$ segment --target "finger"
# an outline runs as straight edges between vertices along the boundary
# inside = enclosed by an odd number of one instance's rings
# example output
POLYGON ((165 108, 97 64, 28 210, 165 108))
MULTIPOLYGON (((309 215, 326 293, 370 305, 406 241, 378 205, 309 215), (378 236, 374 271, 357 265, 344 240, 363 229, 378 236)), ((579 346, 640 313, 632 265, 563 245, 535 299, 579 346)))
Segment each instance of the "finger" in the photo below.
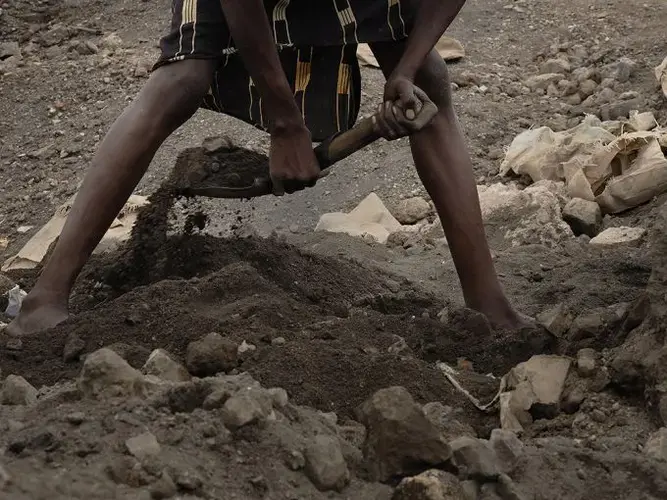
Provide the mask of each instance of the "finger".
POLYGON ((421 111, 421 101, 417 98, 415 89, 414 87, 407 92, 402 93, 399 99, 400 106, 403 111, 406 112, 409 110, 413 112, 415 116, 421 111))
POLYGON ((376 121, 377 129, 382 137, 388 140, 392 140, 395 138, 394 133, 389 126, 386 120, 384 113, 384 107, 381 103, 378 108, 376 115, 374 115, 376 121))
POLYGON ((393 138, 398 138, 405 135, 405 130, 400 124, 398 120, 399 112, 397 106, 393 103, 388 101, 384 105, 384 116, 387 123, 393 134, 393 138))

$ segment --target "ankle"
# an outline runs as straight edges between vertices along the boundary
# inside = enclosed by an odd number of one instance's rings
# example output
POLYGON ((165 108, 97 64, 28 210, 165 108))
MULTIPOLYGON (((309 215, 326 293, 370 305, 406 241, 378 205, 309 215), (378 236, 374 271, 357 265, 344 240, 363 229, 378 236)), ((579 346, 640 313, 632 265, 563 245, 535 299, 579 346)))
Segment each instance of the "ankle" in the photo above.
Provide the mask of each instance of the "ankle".
POLYGON ((68 306, 68 294, 57 291, 46 289, 39 286, 36 286, 25 298, 22 305, 22 310, 29 311, 45 307, 49 307, 66 310, 68 306))

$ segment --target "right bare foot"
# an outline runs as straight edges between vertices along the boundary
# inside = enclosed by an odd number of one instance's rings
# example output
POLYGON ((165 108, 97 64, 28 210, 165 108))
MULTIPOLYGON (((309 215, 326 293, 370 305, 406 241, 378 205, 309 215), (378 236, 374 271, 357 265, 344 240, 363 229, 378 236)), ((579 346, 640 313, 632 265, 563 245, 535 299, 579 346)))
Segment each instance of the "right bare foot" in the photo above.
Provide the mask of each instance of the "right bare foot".
POLYGON ((35 334, 54 327, 59 324, 65 321, 69 316, 66 303, 64 304, 57 300, 49 300, 36 296, 32 298, 29 294, 24 300, 19 315, 5 328, 5 333, 10 336, 17 337, 35 334))

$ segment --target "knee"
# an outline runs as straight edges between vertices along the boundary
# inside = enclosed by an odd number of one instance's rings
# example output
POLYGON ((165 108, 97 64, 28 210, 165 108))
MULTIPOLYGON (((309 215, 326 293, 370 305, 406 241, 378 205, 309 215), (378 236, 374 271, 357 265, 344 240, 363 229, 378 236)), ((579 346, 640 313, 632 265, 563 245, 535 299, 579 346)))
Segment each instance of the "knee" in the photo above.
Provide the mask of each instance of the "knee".
POLYGON ((185 60, 179 62, 166 65, 159 68, 152 74, 147 84, 142 91, 142 98, 149 102, 148 108, 153 110, 155 119, 159 121, 162 125, 173 129, 179 126, 196 112, 209 89, 213 78, 214 68, 212 61, 204 60, 185 60))
POLYGON ((446 112, 452 109, 451 84, 446 63, 434 50, 427 58, 421 68, 417 76, 416 83, 429 97, 439 109, 441 113, 446 112))

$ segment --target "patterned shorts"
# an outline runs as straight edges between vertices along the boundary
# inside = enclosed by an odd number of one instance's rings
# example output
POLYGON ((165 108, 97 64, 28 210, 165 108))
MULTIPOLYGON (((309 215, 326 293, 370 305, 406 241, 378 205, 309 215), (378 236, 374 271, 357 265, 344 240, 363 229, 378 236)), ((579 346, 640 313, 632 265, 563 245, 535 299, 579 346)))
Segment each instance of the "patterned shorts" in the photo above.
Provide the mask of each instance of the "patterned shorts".
MULTIPOLYGON (((314 141, 321 141, 354 125, 359 112, 361 88, 361 78, 356 52, 358 43, 397 41, 405 39, 409 33, 412 17, 407 5, 418 0, 263 0, 284 70, 314 141)), ((162 53, 155 67, 186 59, 216 59, 219 63, 209 92, 201 107, 231 115, 264 130, 266 126, 263 103, 235 47, 220 5, 220 0, 173 0, 171 31, 160 42, 162 53)))

